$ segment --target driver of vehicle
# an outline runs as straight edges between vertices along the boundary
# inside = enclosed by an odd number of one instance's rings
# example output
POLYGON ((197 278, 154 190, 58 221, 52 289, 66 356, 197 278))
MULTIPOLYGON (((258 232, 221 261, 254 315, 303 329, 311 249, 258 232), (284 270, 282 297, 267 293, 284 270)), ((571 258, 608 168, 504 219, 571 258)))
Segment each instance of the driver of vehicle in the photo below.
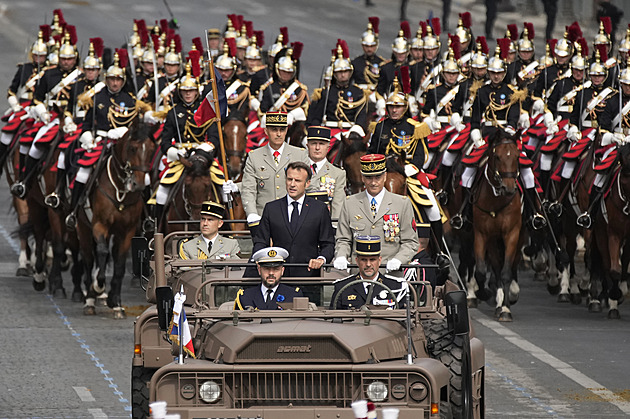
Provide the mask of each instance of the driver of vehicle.
POLYGON ((295 297, 302 297, 303 295, 299 287, 288 286, 280 283, 281 278, 284 272, 284 262, 289 255, 288 251, 280 247, 266 247, 255 252, 252 258, 257 264, 257 268, 261 278, 261 284, 244 290, 240 288, 237 293, 234 310, 243 310, 249 307, 260 310, 277 310, 282 308, 277 303, 287 302, 291 303, 295 297))
POLYGON ((331 302, 330 309, 346 309, 359 308, 367 303, 373 305, 386 305, 393 308, 395 304, 394 296, 399 305, 399 309, 403 307, 402 302, 407 293, 408 287, 407 283, 401 278, 390 277, 379 273, 379 267, 382 261, 381 252, 381 238, 377 236, 357 236, 356 240, 356 261, 359 270, 358 274, 335 281, 335 286, 331 302), (369 282, 358 282, 361 281, 375 281, 382 284, 392 290, 393 296, 383 286, 369 282), (343 287, 353 282, 355 283, 342 291, 343 287), (338 295, 336 307, 332 307, 338 295))

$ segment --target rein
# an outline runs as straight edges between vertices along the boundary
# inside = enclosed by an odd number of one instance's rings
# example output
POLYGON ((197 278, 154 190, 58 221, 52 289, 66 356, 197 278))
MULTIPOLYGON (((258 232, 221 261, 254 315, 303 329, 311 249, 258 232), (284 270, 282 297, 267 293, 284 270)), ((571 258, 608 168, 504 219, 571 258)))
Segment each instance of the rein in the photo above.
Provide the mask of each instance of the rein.
MULTIPOLYGON (((497 197, 501 196, 499 188, 500 189, 503 183, 503 179, 510 178, 518 179, 519 171, 508 172, 504 172, 493 169, 492 177, 489 176, 488 171, 489 166, 492 159, 488 159, 488 163, 486 163, 484 170, 484 176, 486 179, 488 184, 492 189, 493 195, 497 197)), ((474 203, 478 209, 494 218, 511 204, 517 194, 515 192, 505 203, 495 210, 488 210, 480 206, 478 202, 479 200, 479 195, 478 193, 474 203)), ((496 145, 503 144, 510 144, 514 142, 509 139, 504 139, 496 145)), ((494 152, 496 144, 493 148, 493 152, 492 156, 494 157, 495 153, 494 152)))

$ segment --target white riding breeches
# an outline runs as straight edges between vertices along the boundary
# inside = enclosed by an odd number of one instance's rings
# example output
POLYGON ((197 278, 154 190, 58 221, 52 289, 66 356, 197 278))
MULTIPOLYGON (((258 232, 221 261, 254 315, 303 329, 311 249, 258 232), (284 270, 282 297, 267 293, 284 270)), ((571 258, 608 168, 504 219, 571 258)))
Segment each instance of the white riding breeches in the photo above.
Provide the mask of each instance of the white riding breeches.
POLYGON ((476 167, 472 167, 468 166, 470 167, 466 167, 461 176, 462 182, 462 186, 470 189, 472 186, 476 175, 477 169, 476 167))

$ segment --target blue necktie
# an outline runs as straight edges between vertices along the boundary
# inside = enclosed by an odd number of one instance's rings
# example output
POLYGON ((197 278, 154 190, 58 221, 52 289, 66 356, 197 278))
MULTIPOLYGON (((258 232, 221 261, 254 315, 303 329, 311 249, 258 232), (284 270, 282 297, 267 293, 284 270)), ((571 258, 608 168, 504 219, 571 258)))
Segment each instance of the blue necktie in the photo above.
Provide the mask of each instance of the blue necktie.
POLYGON ((375 198, 372 198, 371 202, 371 206, 370 206, 372 214, 375 217, 377 213, 377 209, 376 204, 377 204, 375 198))

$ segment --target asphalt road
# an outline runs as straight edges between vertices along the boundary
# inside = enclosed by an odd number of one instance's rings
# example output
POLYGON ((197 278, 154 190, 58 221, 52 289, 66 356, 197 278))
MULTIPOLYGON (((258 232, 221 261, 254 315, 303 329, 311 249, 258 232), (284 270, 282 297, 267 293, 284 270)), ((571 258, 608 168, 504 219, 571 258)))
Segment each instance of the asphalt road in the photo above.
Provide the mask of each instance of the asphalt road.
MULTIPOLYGON (((6 183, 0 184, 0 312, 5 326, 1 328, 0 418, 113 418, 130 416, 130 361, 133 349, 132 334, 133 317, 141 312, 144 302, 141 289, 127 277, 123 286, 123 301, 129 318, 115 321, 109 309, 100 306, 95 317, 83 317, 81 305, 33 291, 30 278, 15 277, 17 262, 17 241, 10 234, 17 227, 6 183)), ((500 324, 493 319, 492 308, 484 304, 471 312, 476 331, 486 345, 487 374, 486 381, 486 413, 489 418, 541 418, 552 417, 575 418, 620 418, 630 416, 630 385, 628 380, 630 351, 630 309, 627 303, 620 306, 622 320, 607 320, 605 313, 590 314, 584 306, 560 305, 546 291, 543 283, 534 282, 530 271, 520 271, 521 299, 513 309, 514 323, 500 324)), ((280 26, 288 26, 291 38, 305 43, 302 80, 311 87, 317 86, 322 66, 328 62, 329 52, 338 37, 349 40, 353 56, 358 52, 358 38, 371 14, 382 16, 382 55, 389 55, 388 44, 395 34, 398 18, 397 1, 376 0, 377 7, 365 10, 363 3, 347 0, 297 1, 285 0, 265 1, 233 0, 229 1, 196 1, 172 2, 171 8, 179 20, 185 45, 207 27, 222 27, 227 13, 236 12, 254 20, 256 29, 264 29, 268 44, 280 26)), ((103 2, 76 0, 64 2, 46 1, 8 1, 0 2, 0 79, 7 86, 15 70, 14 63, 24 59, 24 50, 32 41, 38 25, 50 19, 53 8, 62 7, 67 21, 77 25, 80 41, 92 36, 102 36, 108 45, 120 44, 130 31, 133 18, 157 19, 168 17, 162 2, 146 0, 130 2, 122 0, 103 2)), ((412 21, 428 15, 431 8, 438 11, 439 1, 420 3, 411 1, 408 13, 412 21)), ((71 287, 69 273, 64 273, 66 289, 71 287)), ((454 3, 456 7, 466 6, 463 2, 454 3)))

